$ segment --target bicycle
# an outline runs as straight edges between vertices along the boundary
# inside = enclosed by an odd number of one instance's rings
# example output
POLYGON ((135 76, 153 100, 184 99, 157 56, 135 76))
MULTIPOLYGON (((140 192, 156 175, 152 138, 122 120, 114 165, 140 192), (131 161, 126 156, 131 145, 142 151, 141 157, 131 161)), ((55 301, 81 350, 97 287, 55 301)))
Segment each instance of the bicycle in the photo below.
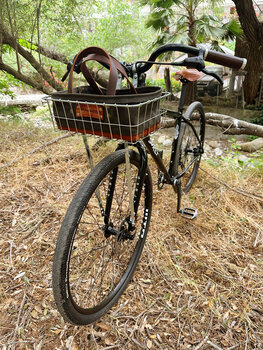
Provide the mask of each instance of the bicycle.
MULTIPOLYGON (((181 74, 182 89, 179 103, 178 112, 166 110, 166 116, 174 121, 175 131, 171 148, 169 166, 165 165, 162 159, 162 152, 156 148, 149 135, 133 142, 120 142, 114 152, 104 158, 92 169, 79 188, 68 209, 61 227, 54 256, 52 281, 55 301, 59 311, 65 320, 73 324, 83 325, 91 323, 102 317, 119 299, 132 277, 144 246, 150 222, 152 206, 152 180, 148 162, 149 153, 158 167, 158 187, 161 188, 165 185, 171 185, 177 197, 177 212, 190 219, 195 219, 198 210, 191 208, 180 209, 182 192, 187 193, 194 183, 204 149, 205 125, 205 114, 201 102, 193 102, 183 114, 186 89, 188 82, 186 74, 190 72, 185 69, 186 75, 181 74)), ((220 77, 205 70, 205 60, 237 69, 243 69, 246 63, 245 59, 199 48, 176 44, 169 44, 160 47, 152 53, 148 61, 138 61, 133 64, 122 64, 129 77, 133 77, 134 87, 143 86, 145 82, 145 73, 155 64, 162 64, 174 66, 186 66, 213 76, 222 84, 220 77), (168 51, 179 51, 192 55, 178 63, 156 62, 157 57, 168 51)), ((90 153, 86 138, 84 137, 85 146, 90 160, 90 153)))

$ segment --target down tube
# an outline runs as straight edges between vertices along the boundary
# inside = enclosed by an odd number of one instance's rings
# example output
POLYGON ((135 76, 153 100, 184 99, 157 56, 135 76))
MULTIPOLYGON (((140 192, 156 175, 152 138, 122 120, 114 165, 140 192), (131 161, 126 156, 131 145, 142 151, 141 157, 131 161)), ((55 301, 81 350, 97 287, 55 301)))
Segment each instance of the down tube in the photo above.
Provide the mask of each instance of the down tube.
POLYGON ((170 184, 172 183, 172 180, 166 168, 163 163, 158 150, 155 147, 152 141, 148 135, 147 137, 143 139, 144 144, 146 145, 147 149, 151 155, 160 171, 164 174, 164 177, 167 183, 170 184))

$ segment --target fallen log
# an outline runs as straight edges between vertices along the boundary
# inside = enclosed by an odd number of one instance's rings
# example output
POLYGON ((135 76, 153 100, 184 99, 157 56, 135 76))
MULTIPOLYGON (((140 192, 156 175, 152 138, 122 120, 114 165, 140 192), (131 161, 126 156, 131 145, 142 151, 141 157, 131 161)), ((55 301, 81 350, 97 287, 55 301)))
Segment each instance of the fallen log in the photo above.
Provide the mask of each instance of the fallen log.
MULTIPOLYGON (((214 113, 206 113, 206 123, 214 126, 218 126, 222 128, 224 134, 237 135, 245 134, 248 135, 252 135, 256 136, 263 137, 263 126, 261 125, 251 123, 231 117, 226 115, 214 113)), ((174 120, 164 118, 162 121, 162 127, 165 128, 174 127, 174 120)), ((191 119, 193 120, 197 119, 197 114, 193 114, 191 119)))
POLYGON ((28 95, 18 95, 14 97, 16 98, 12 98, 8 96, 1 96, 0 99, 0 106, 2 106, 4 107, 12 105, 13 106, 35 106, 42 105, 43 103, 43 97, 48 96, 44 94, 30 94, 28 95))

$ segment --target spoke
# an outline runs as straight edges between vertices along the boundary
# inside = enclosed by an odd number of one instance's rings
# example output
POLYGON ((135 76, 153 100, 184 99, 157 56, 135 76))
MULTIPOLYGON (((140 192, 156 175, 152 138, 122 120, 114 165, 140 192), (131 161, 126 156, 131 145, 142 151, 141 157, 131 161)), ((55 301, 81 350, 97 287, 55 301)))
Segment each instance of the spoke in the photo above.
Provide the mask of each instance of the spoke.
POLYGON ((126 177, 124 173, 125 172, 119 171, 123 178, 122 179, 122 183, 118 186, 118 185, 116 182, 115 189, 115 196, 114 198, 117 204, 117 208, 115 208, 114 216, 113 214, 112 217, 113 221, 118 215, 118 220, 120 223, 122 215, 122 210, 123 200, 119 199, 118 191, 118 187, 120 186, 122 189, 121 199, 122 198, 123 198, 125 191, 125 187, 126 177), (119 211, 118 210, 119 208, 119 211), (119 213, 119 216, 118 214, 119 213))
POLYGON ((87 208, 86 206, 86 208, 88 211, 90 215, 94 220, 94 224, 98 226, 99 229, 102 229, 103 225, 98 223, 96 219, 92 213, 91 212, 90 208, 87 208))
MULTIPOLYGON (((99 250, 106 249, 104 248, 108 245, 107 244, 102 247, 94 248, 90 251, 91 252, 80 254, 82 255, 77 254, 79 255, 75 258, 77 259, 83 255, 85 254, 87 258, 82 260, 82 263, 78 262, 78 267, 80 267, 84 266, 84 263, 91 257, 93 252, 95 252, 99 250)), ((74 286, 78 283, 80 279, 84 274, 85 273, 90 269, 91 264, 95 261, 96 257, 94 254, 94 257, 90 262, 86 268, 82 271, 80 275, 72 284, 72 286, 74 286)), ((74 258, 73 256, 72 258, 74 258)))
MULTIPOLYGON (((144 203, 145 199, 145 186, 143 189, 138 209, 136 220, 136 225, 139 225, 133 231, 129 232, 129 223, 124 220, 130 215, 129 195, 125 164, 121 163, 118 167, 119 169, 116 180, 109 216, 110 221, 113 225, 113 231, 108 230, 110 236, 105 238, 105 223, 96 196, 96 189, 90 198, 80 218, 71 253, 69 271, 69 283, 71 295, 76 304, 80 307, 86 309, 100 308, 101 303, 118 292, 117 286, 120 282, 127 269, 131 269, 131 259, 135 253, 134 250, 137 244, 136 239, 131 240, 127 238, 122 238, 121 235, 127 232, 137 238, 136 232, 140 229, 142 223, 144 212, 142 202, 144 203)), ((106 205, 109 185, 109 180, 111 172, 102 180, 97 187, 99 190, 104 210, 106 205)), ((131 181, 132 195, 134 198, 138 171, 137 166, 131 163, 131 181)))

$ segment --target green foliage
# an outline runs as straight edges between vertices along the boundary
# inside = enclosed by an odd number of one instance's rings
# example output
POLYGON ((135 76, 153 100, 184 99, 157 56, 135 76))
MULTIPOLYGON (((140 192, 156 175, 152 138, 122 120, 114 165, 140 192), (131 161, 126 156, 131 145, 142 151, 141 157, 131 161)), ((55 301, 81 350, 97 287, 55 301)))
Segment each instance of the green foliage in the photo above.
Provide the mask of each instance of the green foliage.
MULTIPOLYGON (((147 78, 146 81, 146 85, 149 86, 160 86, 165 92, 165 83, 164 78, 160 79, 155 79, 147 78)), ((181 83, 172 77, 171 80, 172 91, 173 93, 181 91, 181 83)))
POLYGON ((233 19, 228 22, 224 24, 222 28, 224 29, 225 33, 222 37, 223 41, 224 39, 228 41, 229 39, 231 40, 235 40, 235 38, 241 36, 243 33, 243 31, 240 25, 239 21, 235 20, 237 19, 233 19))
MULTIPOLYGON (((36 60, 40 61, 39 55, 36 51, 39 44, 50 51, 61 53, 71 60, 77 52, 88 46, 101 46, 119 59, 129 61, 148 57, 148 45, 152 36, 151 30, 145 28, 145 19, 137 4, 132 1, 104 0, 106 1, 90 0, 87 4, 87 0, 56 0, 52 1, 44 0, 40 1, 22 0, 9 0, 3 2, 1 10, 4 25, 11 33, 11 26, 19 44, 32 53, 36 60), (12 26, 9 24, 11 16, 12 26)), ((60 77, 65 73, 65 65, 41 55, 41 64, 49 73, 51 65, 54 74, 60 77)), ((2 45, 3 62, 17 71, 16 53, 7 45, 2 45)), ((37 72, 26 60, 19 55, 23 74, 31 76, 37 72)))
POLYGON ((238 143, 234 137, 229 140, 227 141, 230 143, 230 147, 234 150, 240 150, 241 148, 240 144, 238 143))
POLYGON ((46 47, 50 47, 65 54, 71 58, 79 51, 85 47, 94 45, 103 47, 108 51, 119 58, 129 60, 136 52, 140 53, 140 59, 145 54, 147 43, 150 39, 151 35, 151 31, 145 29, 143 16, 138 6, 132 1, 105 0, 105 1, 92 0, 88 2, 84 0, 56 0, 51 2, 47 1, 43 2, 41 14, 41 24, 42 28, 41 35, 41 44, 46 47))
POLYGON ((257 105, 249 105, 245 108, 252 110, 257 111, 255 114, 255 115, 250 121, 255 124, 262 125, 263 125, 263 105, 255 106, 257 105), (258 112, 259 110, 259 114, 258 112))
POLYGON ((16 106, 11 105, 9 106, 4 106, 6 107, 0 106, 0 115, 9 116, 15 119, 20 119, 19 115, 21 112, 20 108, 16 106))
POLYGON ((252 141, 258 138, 258 136, 250 135, 248 135, 248 141, 252 141))
POLYGON ((222 42, 226 40, 232 40, 237 36, 242 34, 239 22, 234 19, 222 25, 222 7, 213 7, 217 4, 223 3, 219 0, 210 1, 210 7, 204 0, 191 0, 186 2, 179 0, 170 1, 168 0, 139 0, 141 4, 150 6, 151 10, 147 22, 147 27, 152 28, 157 32, 157 37, 153 44, 154 46, 170 42, 180 42, 184 44, 194 44, 200 42, 205 42, 208 40, 211 42, 220 40, 222 42))
POLYGON ((251 171, 251 169, 257 170, 263 173, 263 151, 262 149, 252 153, 244 155, 240 150, 240 145, 234 137, 227 141, 230 143, 230 148, 226 155, 219 157, 215 159, 211 159, 207 160, 208 163, 216 167, 223 165, 221 164, 226 164, 234 170, 241 171, 251 171))
POLYGON ((151 37, 151 30, 145 29, 144 20, 140 8, 130 1, 105 0, 102 2, 100 1, 96 3, 95 10, 96 15, 92 14, 89 22, 91 30, 86 33, 87 41, 93 45, 97 45, 105 48, 116 57, 120 59, 129 61, 138 59, 144 57, 147 51, 147 45, 151 37))
POLYGON ((252 123, 260 125, 263 125, 263 107, 259 107, 260 111, 260 112, 259 116, 255 117, 252 119, 251 120, 252 123))
POLYGON ((15 86, 20 86, 21 88, 22 84, 19 81, 12 76, 4 72, 0 71, 0 94, 6 95, 12 97, 12 98, 16 96, 15 95, 11 88, 15 86))

